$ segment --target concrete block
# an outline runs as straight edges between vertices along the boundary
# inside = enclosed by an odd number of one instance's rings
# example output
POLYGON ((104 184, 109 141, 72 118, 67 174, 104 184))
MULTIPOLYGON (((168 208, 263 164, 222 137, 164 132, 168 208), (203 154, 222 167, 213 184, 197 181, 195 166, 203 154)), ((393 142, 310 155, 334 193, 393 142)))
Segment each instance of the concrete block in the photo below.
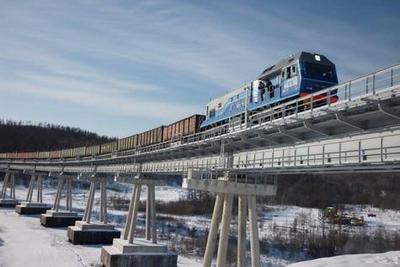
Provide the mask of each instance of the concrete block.
POLYGON ((0 199, 0 207, 7 208, 15 208, 20 202, 18 200, 10 199, 0 199))
POLYGON ((141 239, 135 239, 134 244, 128 244, 127 240, 115 239, 112 246, 106 246, 102 247, 101 256, 101 261, 103 266, 110 267, 139 267, 143 266, 150 267, 157 267, 161 266, 166 267, 177 267, 177 254, 168 252, 166 245, 157 244, 153 244, 149 241, 141 239))
POLYGON ((22 202, 22 203, 16 206, 16 212, 21 215, 34 215, 39 214, 46 213, 47 209, 48 210, 52 208, 48 205, 44 203, 36 203, 22 202))
POLYGON ((65 227, 69 226, 74 225, 76 221, 82 220, 82 217, 77 214, 78 213, 72 212, 57 212, 53 210, 48 210, 45 214, 41 214, 40 221, 43 226, 48 227, 65 227))
POLYGON ((111 231, 115 229, 114 225, 110 224, 96 223, 88 223, 84 221, 76 221, 76 222, 75 226, 85 231, 98 230, 109 230, 111 231))
POLYGON ((133 243, 134 244, 129 244, 127 240, 119 239, 114 239, 113 242, 113 247, 114 247, 118 250, 123 253, 134 253, 138 252, 147 253, 161 253, 168 252, 168 249, 166 245, 160 244, 154 244, 151 240, 141 239, 135 239, 133 243))
POLYGON ((113 225, 105 224, 88 224, 84 222, 80 221, 76 221, 74 226, 68 226, 67 233, 68 239, 73 245, 80 244, 112 244, 114 238, 119 238, 121 233, 121 232, 115 229, 113 225))

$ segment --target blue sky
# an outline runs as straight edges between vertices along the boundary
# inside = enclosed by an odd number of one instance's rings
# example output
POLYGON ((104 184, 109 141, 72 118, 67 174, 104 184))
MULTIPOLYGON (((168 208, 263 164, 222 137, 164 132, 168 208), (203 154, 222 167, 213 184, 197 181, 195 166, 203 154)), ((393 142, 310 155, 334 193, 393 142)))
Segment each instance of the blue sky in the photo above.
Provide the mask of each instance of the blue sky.
POLYGON ((301 50, 322 53, 336 63, 340 80, 344 81, 396 63, 400 63, 400 1, 373 1, 369 0, 335 1, 165 1, 72 1, 37 0, 33 1, 2 1, 0 8, 0 117, 17 120, 53 123, 83 128, 102 134, 121 137, 164 124, 194 113, 204 112, 204 106, 208 100, 254 79, 264 68, 282 58, 301 50))

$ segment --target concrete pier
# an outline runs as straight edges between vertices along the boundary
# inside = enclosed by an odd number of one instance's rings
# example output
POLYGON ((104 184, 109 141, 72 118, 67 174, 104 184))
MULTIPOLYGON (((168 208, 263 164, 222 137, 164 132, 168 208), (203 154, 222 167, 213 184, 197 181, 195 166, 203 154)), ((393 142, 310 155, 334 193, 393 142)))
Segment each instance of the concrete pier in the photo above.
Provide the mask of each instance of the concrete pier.
POLYGON ((91 223, 91 220, 95 194, 97 181, 96 177, 92 177, 89 191, 89 195, 84 215, 82 221, 76 221, 74 226, 69 226, 67 232, 67 236, 69 241, 73 244, 112 244, 114 238, 119 238, 122 233, 113 226, 114 225, 107 224, 107 203, 106 190, 107 178, 98 178, 100 181, 100 223, 91 223))
POLYGON ((21 203, 17 200, 13 199, 0 199, 0 207, 3 208, 15 208, 17 204, 18 205, 21 203))
POLYGON ((160 266, 167 267, 177 267, 177 254, 169 252, 165 245, 156 244, 151 241, 144 239, 136 239, 133 243, 129 243, 129 241, 121 239, 114 239, 113 246, 103 246, 101 253, 101 261, 104 266, 109 267, 118 267, 137 266, 156 267, 160 266))
POLYGON ((43 226, 48 227, 65 227, 74 225, 76 221, 82 220, 82 216, 79 216, 76 212, 72 212, 72 177, 68 176, 62 176, 58 178, 58 184, 56 196, 54 203, 53 210, 48 210, 45 214, 41 214, 40 222, 43 226), (65 183, 66 199, 66 211, 60 211, 60 202, 62 197, 62 193, 64 186, 65 183))
POLYGON ((103 246, 101 253, 101 261, 104 266, 109 267, 118 267, 141 266, 155 267, 159 266, 168 267, 177 267, 177 254, 169 252, 166 245, 157 244, 156 213, 155 200, 155 185, 162 185, 165 181, 154 179, 147 177, 142 177, 139 175, 134 180, 134 186, 125 227, 124 233, 121 239, 114 239, 112 246, 103 246), (137 222, 137 217, 141 190, 142 186, 147 186, 146 219, 145 239, 139 239, 135 238, 135 234, 137 222))
POLYGON ((31 178, 27 195, 26 200, 20 204, 15 207, 16 212, 21 215, 35 215, 44 213, 51 208, 50 206, 44 203, 43 204, 42 191, 42 176, 34 173, 31 176, 31 178), (33 193, 34 191, 35 185, 36 183, 37 191, 37 201, 36 203, 32 202, 33 193))
POLYGON ((116 230, 114 226, 112 225, 100 223, 97 224, 93 223, 89 223, 82 221, 76 221, 74 226, 69 226, 67 231, 67 235, 68 239, 71 243, 75 245, 84 244, 112 244, 114 238, 119 238, 121 233, 120 231, 116 230))
POLYGON ((44 203, 36 203, 26 202, 22 202, 22 203, 16 206, 15 209, 16 213, 20 214, 21 215, 36 215, 44 213, 51 208, 50 206, 44 203))
POLYGON ((7 208, 16 208, 14 207, 20 203, 17 199, 16 201, 15 192, 15 175, 14 173, 6 172, 4 177, 2 191, 1 189, 0 196, 0 207, 7 208), (9 189, 9 194, 7 197, 7 189, 9 189))
POLYGON ((245 257, 246 255, 245 245, 246 241, 246 231, 247 221, 250 235, 250 245, 251 267, 261 267, 260 258, 259 238, 257 220, 256 196, 272 196, 276 194, 276 185, 263 183, 264 179, 260 179, 256 176, 245 176, 227 171, 221 173, 215 172, 216 175, 211 175, 210 170, 198 170, 190 169, 182 185, 183 188, 207 191, 216 193, 216 199, 206 246, 203 267, 211 267, 212 261, 217 244, 217 253, 216 266, 221 267, 226 266, 228 244, 234 196, 238 198, 238 237, 237 262, 236 266, 240 267, 244 267, 246 263, 245 257), (218 233, 219 231, 219 241, 217 241, 218 233))
POLYGON ((41 214, 40 221, 43 226, 48 227, 65 227, 69 226, 74 225, 76 221, 78 221, 82 220, 82 216, 79 216, 78 213, 72 212, 63 212, 52 210, 47 210, 46 214, 41 214))

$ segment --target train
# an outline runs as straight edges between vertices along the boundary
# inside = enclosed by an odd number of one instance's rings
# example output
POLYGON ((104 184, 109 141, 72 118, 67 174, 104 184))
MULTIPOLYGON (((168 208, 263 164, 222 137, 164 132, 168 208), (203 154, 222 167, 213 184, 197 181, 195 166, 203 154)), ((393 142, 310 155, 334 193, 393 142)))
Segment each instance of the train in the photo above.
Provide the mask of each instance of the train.
MULTIPOLYGON (((86 157, 93 157, 145 148, 151 146, 164 143, 172 144, 186 137, 226 124, 231 120, 238 119, 243 120, 243 113, 253 114, 297 98, 302 98, 324 89, 338 84, 338 80, 335 65, 324 55, 306 52, 300 52, 285 58, 267 68, 252 82, 210 101, 206 106, 205 114, 195 114, 167 125, 163 125, 156 128, 111 142, 98 145, 71 148, 54 151, 0 153, 0 159, 38 160, 53 159, 74 159, 86 157)), ((329 98, 330 103, 335 103, 338 99, 334 92, 329 98)), ((321 93, 315 97, 327 100, 325 95, 321 93)))
MULTIPOLYGON (((202 129, 208 129, 225 123, 229 120, 239 116, 247 110, 251 114, 291 100, 299 97, 303 97, 321 90, 338 84, 338 80, 335 65, 329 59, 322 55, 304 52, 300 52, 296 54, 284 59, 273 65, 268 67, 259 75, 257 79, 249 84, 228 93, 209 102, 206 107, 206 117, 201 126, 202 129)), ((332 96, 331 102, 337 101, 336 96, 332 96)))

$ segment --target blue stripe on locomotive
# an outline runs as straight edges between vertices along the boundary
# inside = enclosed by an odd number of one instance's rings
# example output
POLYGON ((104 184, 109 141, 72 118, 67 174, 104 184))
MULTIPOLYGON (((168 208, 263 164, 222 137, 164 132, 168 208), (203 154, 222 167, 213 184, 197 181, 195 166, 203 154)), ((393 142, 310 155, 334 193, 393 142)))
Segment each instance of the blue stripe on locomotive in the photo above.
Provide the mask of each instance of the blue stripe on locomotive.
POLYGON ((302 93, 312 93, 337 84, 336 72, 333 79, 324 81, 323 80, 311 79, 304 74, 304 64, 296 62, 297 69, 300 65, 300 71, 297 76, 286 80, 279 79, 280 83, 274 88, 273 97, 270 97, 268 92, 265 92, 262 102, 260 93, 258 93, 257 98, 258 101, 252 101, 252 90, 247 90, 231 98, 225 103, 223 103, 223 107, 215 112, 215 116, 211 118, 208 115, 201 125, 202 128, 227 120, 232 117, 234 117, 244 112, 245 108, 246 93, 248 94, 247 98, 249 102, 248 105, 248 110, 252 111, 263 108, 267 108, 274 104, 282 102, 288 99, 297 97, 302 93))

